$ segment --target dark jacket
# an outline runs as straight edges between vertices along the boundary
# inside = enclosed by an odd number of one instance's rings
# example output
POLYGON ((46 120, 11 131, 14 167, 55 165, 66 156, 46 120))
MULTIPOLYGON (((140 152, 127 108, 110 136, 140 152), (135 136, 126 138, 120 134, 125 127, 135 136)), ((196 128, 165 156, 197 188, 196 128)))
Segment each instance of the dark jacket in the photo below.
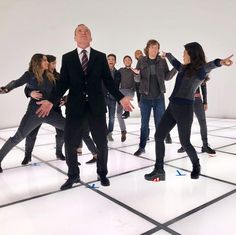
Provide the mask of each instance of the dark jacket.
MULTIPOLYGON (((164 82, 166 80, 170 80, 176 73, 177 72, 176 69, 169 70, 166 60, 161 58, 160 56, 157 56, 155 63, 156 65, 156 72, 160 89, 161 93, 165 93, 166 91, 165 85, 164 82)), ((149 91, 150 77, 150 72, 151 74, 150 67, 148 61, 149 60, 148 57, 144 56, 139 60, 137 65, 136 68, 141 71, 139 75, 136 75, 140 77, 140 85, 139 92, 142 94, 148 95, 149 91)))
MULTIPOLYGON (((51 96, 52 92, 55 88, 55 84, 49 81, 46 76, 47 75, 43 74, 43 79, 42 83, 38 83, 32 72, 26 71, 19 79, 15 80, 12 81, 5 86, 5 88, 9 91, 10 91, 25 84, 32 90, 38 90, 42 95, 43 96, 41 100, 47 99, 51 96)), ((39 106, 35 103, 39 101, 32 98, 31 99, 29 105, 33 105, 37 107, 39 106)))
POLYGON ((190 76, 187 72, 186 70, 186 66, 180 63, 171 53, 167 53, 166 55, 171 64, 178 70, 178 74, 176 80, 175 86, 170 98, 170 100, 177 102, 186 102, 193 103, 194 101, 194 95, 197 89, 207 76, 210 71, 220 66, 220 60, 218 59, 215 60, 207 63, 190 76))
POLYGON ((106 112, 106 105, 103 92, 102 85, 102 81, 108 90, 114 97, 118 101, 124 97, 117 88, 112 78, 105 54, 95 50, 91 48, 90 56, 88 64, 87 75, 84 74, 78 54, 76 49, 62 56, 62 65, 60 73, 60 79, 57 85, 54 93, 49 100, 54 103, 58 102, 65 92, 69 89, 68 98, 66 108, 66 117, 70 119, 76 119, 84 116, 86 107, 90 106, 89 107, 93 115, 98 116, 103 116, 106 112))
MULTIPOLYGON (((35 87, 35 85, 31 83, 27 83, 27 85, 25 87, 24 92, 27 98, 30 98, 28 97, 32 98, 31 97, 30 95, 32 91, 38 90, 37 89, 37 84, 35 87)), ((62 114, 62 109, 61 111, 60 103, 59 103, 55 105, 54 104, 53 109, 54 111, 60 114, 62 114)), ((56 79, 56 82, 58 82, 59 78, 60 73, 59 75, 59 73, 55 71, 53 74, 56 79)), ((46 97, 48 98, 51 96, 46 97)), ((45 99, 44 96, 43 98, 45 99)))
MULTIPOLYGON (((115 87, 119 90, 121 80, 121 76, 120 72, 116 69, 114 67, 114 80, 113 78, 115 85, 115 87)), ((104 96, 107 97, 114 99, 114 98, 109 92, 103 83, 103 88, 104 96)))

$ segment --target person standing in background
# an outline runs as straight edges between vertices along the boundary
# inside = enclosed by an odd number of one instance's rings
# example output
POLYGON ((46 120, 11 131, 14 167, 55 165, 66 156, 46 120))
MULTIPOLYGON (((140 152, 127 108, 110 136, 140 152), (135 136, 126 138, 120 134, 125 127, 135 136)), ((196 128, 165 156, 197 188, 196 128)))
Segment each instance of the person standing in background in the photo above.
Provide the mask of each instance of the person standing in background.
MULTIPOLYGON (((132 63, 132 59, 129 55, 125 55, 123 59, 123 64, 124 62, 125 67, 120 68, 118 71, 120 72, 121 76, 120 86, 120 90, 122 94, 133 98, 134 97, 135 87, 134 77, 135 73, 133 71, 131 67, 132 63)), ((126 133, 127 135, 126 127, 124 119, 128 118, 130 115, 131 114, 127 111, 126 110, 123 114, 124 109, 123 109, 122 105, 118 104, 117 109, 117 116, 121 132, 121 140, 123 143, 126 139, 126 133)))
MULTIPOLYGON (((108 141, 114 141, 112 134, 114 127, 115 116, 116 106, 117 101, 115 99, 109 92, 104 85, 103 85, 106 104, 108 108, 108 130, 107 137, 108 141)), ((113 79, 115 83, 117 89, 119 89, 121 80, 121 75, 119 71, 115 68, 116 60, 116 55, 114 54, 109 54, 108 56, 107 54, 107 59, 110 71, 113 79)))

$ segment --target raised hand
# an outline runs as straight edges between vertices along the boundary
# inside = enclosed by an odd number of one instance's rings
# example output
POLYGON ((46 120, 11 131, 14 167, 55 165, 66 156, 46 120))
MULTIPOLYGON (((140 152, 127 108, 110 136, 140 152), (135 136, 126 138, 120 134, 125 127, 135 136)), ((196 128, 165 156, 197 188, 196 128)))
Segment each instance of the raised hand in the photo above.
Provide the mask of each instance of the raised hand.
POLYGON ((230 56, 226 58, 221 60, 220 63, 222 65, 226 66, 230 66, 234 63, 233 62, 231 59, 233 56, 233 54, 231 55, 230 56))
POLYGON ((159 56, 163 59, 167 58, 166 57, 166 52, 162 51, 160 53, 159 51, 159 56))

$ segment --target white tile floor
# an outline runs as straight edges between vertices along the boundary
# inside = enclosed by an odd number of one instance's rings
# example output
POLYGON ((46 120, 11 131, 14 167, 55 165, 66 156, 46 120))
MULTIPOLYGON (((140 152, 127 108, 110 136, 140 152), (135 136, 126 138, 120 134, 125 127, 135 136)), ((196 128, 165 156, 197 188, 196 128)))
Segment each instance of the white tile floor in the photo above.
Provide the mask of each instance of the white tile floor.
MULTIPOLYGON (((146 234, 163 234, 209 235, 236 234, 235 224, 236 212, 236 119, 230 119, 208 118, 209 144, 218 151, 215 157, 200 153, 201 142, 198 123, 194 120, 192 131, 191 141, 198 151, 202 167, 201 177, 197 180, 190 180, 191 164, 185 153, 178 155, 179 141, 176 129, 171 132, 173 144, 166 146, 166 164, 165 168, 167 176, 165 182, 146 182, 142 176, 152 170, 155 158, 155 146, 153 135, 155 131, 153 123, 150 123, 151 135, 146 148, 146 153, 139 157, 132 155, 138 149, 140 122, 139 118, 130 118, 126 120, 128 133, 126 142, 121 143, 119 129, 116 122, 114 136, 115 142, 109 142, 109 158, 108 165, 111 187, 103 187, 96 180, 96 165, 88 165, 84 163, 92 157, 84 144, 83 155, 78 157, 81 164, 81 176, 82 182, 69 191, 59 191, 60 186, 66 179, 67 166, 64 161, 55 160, 55 147, 54 128, 44 124, 39 133, 33 154, 34 158, 32 164, 24 167, 20 165, 24 155, 24 141, 12 150, 3 161, 2 165, 4 172, 0 176, 0 235, 54 234, 58 235, 83 234, 99 234, 104 235, 123 234, 127 235, 146 234), (185 176, 177 176, 177 170, 178 170, 185 176), (94 184, 95 188, 88 187, 94 184)), ((0 130, 0 146, 15 132, 16 128, 0 130)))

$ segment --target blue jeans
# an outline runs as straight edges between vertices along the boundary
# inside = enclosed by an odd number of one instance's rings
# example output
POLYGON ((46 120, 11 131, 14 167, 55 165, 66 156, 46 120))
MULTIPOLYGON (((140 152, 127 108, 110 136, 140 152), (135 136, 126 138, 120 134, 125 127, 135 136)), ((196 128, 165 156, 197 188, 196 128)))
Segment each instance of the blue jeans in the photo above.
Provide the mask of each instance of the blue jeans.
POLYGON ((116 105, 116 100, 112 97, 111 96, 111 95, 105 97, 106 104, 108 108, 108 133, 109 133, 113 132, 114 126, 115 115, 116 105))
POLYGON ((153 99, 146 99, 141 96, 140 104, 141 118, 141 128, 140 141, 139 148, 145 149, 148 134, 149 122, 150 118, 151 110, 153 107, 153 111, 155 127, 157 129, 159 123, 165 110, 165 108, 164 95, 162 94, 159 98, 153 99))

